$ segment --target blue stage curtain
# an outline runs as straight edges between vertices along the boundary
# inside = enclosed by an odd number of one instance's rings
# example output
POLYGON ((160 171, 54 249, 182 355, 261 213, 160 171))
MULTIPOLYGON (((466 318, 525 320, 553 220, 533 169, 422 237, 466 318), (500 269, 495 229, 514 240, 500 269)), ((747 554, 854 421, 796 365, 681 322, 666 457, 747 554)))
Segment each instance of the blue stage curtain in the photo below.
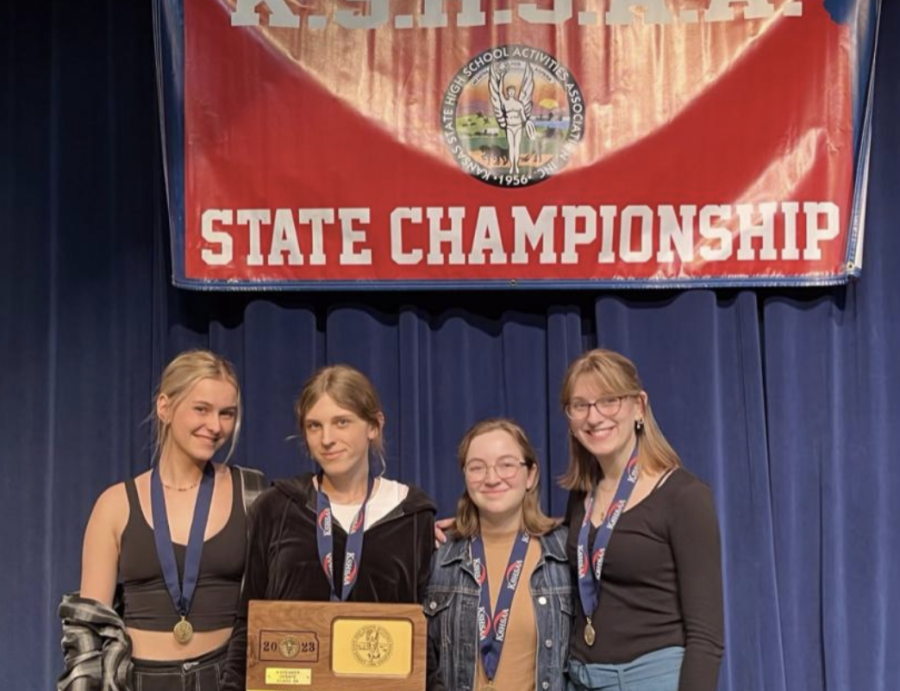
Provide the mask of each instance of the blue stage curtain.
POLYGON ((147 469, 151 452, 148 416, 156 378, 165 362, 185 347, 208 346, 233 359, 241 375, 247 415, 235 461, 281 477, 311 468, 293 421, 293 399, 315 366, 346 361, 368 372, 384 398, 389 474, 424 487, 449 515, 462 488, 454 447, 469 424, 489 415, 507 414, 523 422, 542 458, 545 508, 561 515, 566 497, 553 481, 566 467, 566 423, 556 399, 566 363, 586 348, 602 345, 623 351, 638 363, 660 424, 690 469, 713 486, 723 536, 727 639, 719 691, 894 691, 900 678, 900 656, 891 652, 900 635, 900 602, 891 586, 900 582, 900 522, 893 507, 900 492, 900 424, 900 365, 893 353, 900 336, 900 237, 894 229, 900 213, 900 89, 900 4, 885 3, 879 60, 865 264, 861 282, 837 289, 736 291, 251 294, 195 294, 172 289, 157 115, 151 13, 148 3, 8 2, 0 10, 0 46, 6 63, 0 88, 0 427, 3 479, 0 495, 0 589, 0 689, 48 689, 62 668, 55 607, 62 593, 78 587, 82 533, 93 503, 104 487, 147 469))

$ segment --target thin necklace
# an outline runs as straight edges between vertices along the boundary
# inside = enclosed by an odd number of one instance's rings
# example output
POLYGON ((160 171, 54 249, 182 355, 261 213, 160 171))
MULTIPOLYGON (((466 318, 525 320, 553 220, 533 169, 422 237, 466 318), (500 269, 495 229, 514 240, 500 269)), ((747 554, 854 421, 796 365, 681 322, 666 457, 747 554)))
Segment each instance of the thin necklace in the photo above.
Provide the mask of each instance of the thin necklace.
POLYGON ((177 487, 173 486, 163 483, 163 487, 166 489, 179 492, 187 492, 199 486, 199 480, 190 485, 185 487, 177 487))

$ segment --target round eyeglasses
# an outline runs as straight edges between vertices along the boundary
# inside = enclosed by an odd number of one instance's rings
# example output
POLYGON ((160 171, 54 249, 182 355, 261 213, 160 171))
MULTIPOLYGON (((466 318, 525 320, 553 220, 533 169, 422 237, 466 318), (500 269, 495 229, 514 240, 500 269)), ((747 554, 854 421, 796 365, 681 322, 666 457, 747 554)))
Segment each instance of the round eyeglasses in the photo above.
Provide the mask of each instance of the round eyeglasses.
POLYGON ((486 479, 490 468, 494 470, 498 478, 505 480, 513 478, 517 473, 520 467, 527 466, 527 462, 512 458, 499 459, 494 465, 489 465, 483 461, 479 460, 474 460, 467 463, 464 467, 464 472, 467 479, 474 482, 480 482, 486 479))
POLYGON ((606 417, 613 417, 618 413, 621 408, 623 400, 636 394, 625 394, 618 396, 608 396, 602 397, 594 401, 587 401, 580 399, 576 399, 565 406, 565 413, 570 419, 577 420, 582 420, 588 417, 592 408, 596 409, 600 414, 606 417))

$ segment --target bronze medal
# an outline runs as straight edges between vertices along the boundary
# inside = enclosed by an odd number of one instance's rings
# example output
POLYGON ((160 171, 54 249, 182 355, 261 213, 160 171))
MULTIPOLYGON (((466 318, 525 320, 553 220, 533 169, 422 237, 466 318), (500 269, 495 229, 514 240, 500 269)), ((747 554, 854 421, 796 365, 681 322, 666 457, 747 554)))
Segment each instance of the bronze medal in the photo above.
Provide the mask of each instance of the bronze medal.
POLYGON ((593 646, 596 637, 596 633, 594 628, 589 618, 584 629, 584 640, 588 646, 593 646))
POLYGON ((193 636, 193 626, 182 616, 181 620, 177 623, 173 629, 173 635, 178 643, 185 644, 191 640, 193 636))

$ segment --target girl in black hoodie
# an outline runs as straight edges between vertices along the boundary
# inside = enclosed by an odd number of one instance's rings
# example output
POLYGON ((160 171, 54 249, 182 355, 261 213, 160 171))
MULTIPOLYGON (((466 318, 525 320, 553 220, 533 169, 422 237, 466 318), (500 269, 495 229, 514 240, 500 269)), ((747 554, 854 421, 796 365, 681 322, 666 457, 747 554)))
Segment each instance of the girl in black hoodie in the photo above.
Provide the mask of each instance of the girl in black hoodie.
POLYGON ((377 393, 369 380, 359 371, 343 364, 321 368, 307 381, 295 405, 296 418, 310 454, 319 470, 278 482, 258 499, 251 512, 247 565, 239 612, 223 676, 223 691, 242 691, 245 687, 247 640, 247 605, 250 600, 280 600, 421 603, 427 585, 434 540, 434 503, 420 489, 384 478, 383 434, 384 416, 377 393), (376 477, 370 467, 372 456, 380 462, 382 473, 376 477))

